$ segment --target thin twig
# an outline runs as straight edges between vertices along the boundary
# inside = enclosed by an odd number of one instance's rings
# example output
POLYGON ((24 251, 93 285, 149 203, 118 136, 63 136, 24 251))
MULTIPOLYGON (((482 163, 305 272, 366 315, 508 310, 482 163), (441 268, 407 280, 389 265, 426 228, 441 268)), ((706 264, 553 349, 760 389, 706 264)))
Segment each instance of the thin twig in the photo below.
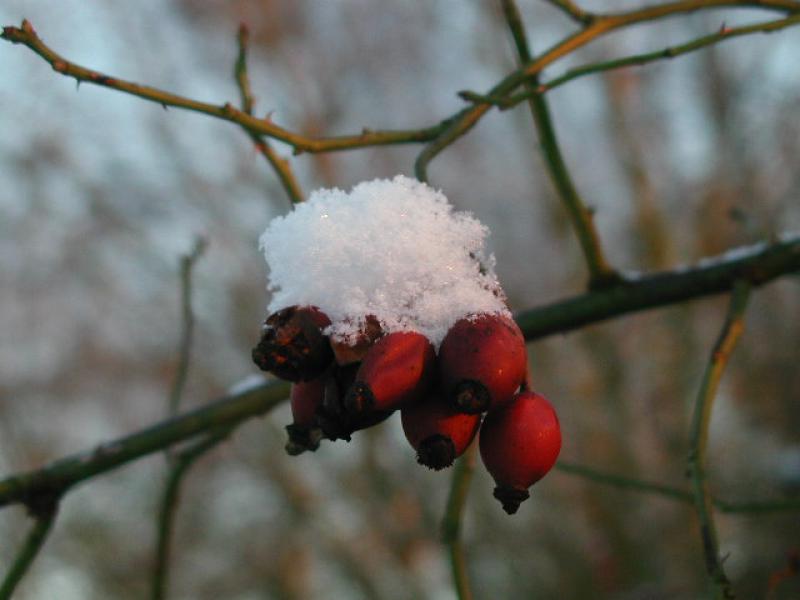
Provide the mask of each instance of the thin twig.
MULTIPOLYGON (((183 476, 199 454, 190 460, 183 459, 184 453, 174 455, 169 448, 167 452, 167 460, 169 468, 157 522, 156 558, 152 581, 152 599, 160 600, 166 596, 169 573, 169 562, 174 516, 178 508, 180 485, 183 476)), ((191 251, 182 257, 180 263, 180 282, 182 315, 179 354, 179 367, 169 396, 168 409, 168 417, 174 417, 178 412, 189 370, 194 328, 194 316, 192 306, 192 276, 193 268, 205 249, 206 243, 202 238, 197 238, 191 251)))
MULTIPOLYGON (((546 99, 543 95, 534 93, 529 99, 529 104, 539 137, 539 141, 546 167, 555 188, 569 216, 578 239, 589 271, 589 287, 595 289, 607 286, 619 281, 619 277, 607 260, 603 251, 599 236, 593 221, 593 214, 581 197, 574 183, 560 148, 554 125, 546 99)), ((532 61, 532 57, 520 13, 514 0, 500 0, 504 15, 515 45, 521 67, 532 61)), ((531 91, 535 91, 538 86, 538 75, 534 76, 524 84, 531 91)))
POLYGON ((706 566, 713 597, 725 599, 734 597, 730 584, 719 556, 718 543, 709 494, 706 481, 705 470, 707 444, 713 404, 720 379, 731 354, 743 330, 743 317, 749 296, 750 286, 747 282, 739 281, 734 288, 726 321, 711 354, 710 359, 706 368, 695 405, 690 432, 690 448, 687 463, 687 474, 690 480, 695 509, 700 526, 700 531, 706 566))
MULTIPOLYGON (((288 160, 279 155, 266 140, 263 136, 255 133, 251 130, 244 128, 259 153, 264 156, 277 175, 292 204, 303 202, 303 194, 288 160)), ((247 57, 249 38, 249 32, 245 24, 241 24, 237 35, 238 53, 234 69, 234 75, 240 94, 241 108, 248 115, 253 115, 255 101, 251 88, 247 67, 247 57)))
MULTIPOLYGON (((491 98, 506 96, 551 64, 593 41, 618 29, 675 15, 689 13, 704 9, 731 7, 750 7, 790 14, 800 12, 800 4, 794 0, 679 0, 662 4, 620 13, 597 13, 587 26, 557 43, 520 69, 511 73, 495 85, 484 95, 491 98)), ((427 181, 427 170, 430 163, 442 150, 470 131, 473 126, 488 112, 490 105, 480 103, 461 110, 440 124, 443 128, 420 152, 415 163, 415 173, 420 180, 427 181)))
MULTIPOLYGON (((576 476, 602 485, 606 485, 625 490, 660 496, 665 499, 675 501, 689 505, 694 505, 694 496, 690 490, 657 482, 642 480, 609 472, 585 465, 559 461, 554 468, 567 475, 576 476)), ((796 511, 800 510, 800 498, 768 501, 728 501, 717 498, 711 498, 712 505, 722 513, 747 515, 770 514, 779 512, 796 511)))
POLYGON ((474 441, 458 461, 453 472, 447 506, 441 525, 441 533, 443 542, 448 548, 450 556, 453 581, 459 600, 471 600, 473 596, 467 571, 466 561, 461 533, 461 526, 464 509, 475 467, 477 447, 477 441, 474 441))
MULTIPOLYGON (((746 279, 754 286, 761 285, 781 276, 800 272, 800 236, 794 236, 770 245, 763 244, 747 249, 737 249, 735 257, 727 258, 723 255, 700 266, 657 273, 627 281, 611 289, 596 291, 517 314, 516 318, 527 340, 531 341, 631 312, 668 305, 729 290, 736 279, 746 279)), ((62 494, 78 483, 102 474, 126 463, 222 426, 237 424, 249 418, 266 413, 288 397, 289 387, 286 383, 270 382, 228 395, 210 404, 128 435, 99 445, 91 450, 62 458, 40 468, 14 474, 0 481, 0 506, 16 503, 29 503, 52 494, 62 494)))
POLYGON ((226 439, 232 431, 232 427, 227 427, 217 432, 210 434, 187 448, 182 450, 174 455, 160 505, 158 518, 156 556, 155 564, 151 586, 151 599, 156 600, 161 600, 166 597, 169 584, 169 565, 173 535, 175 514, 179 503, 181 485, 184 477, 197 460, 226 439))
POLYGON ((149 86, 142 85, 107 75, 70 62, 51 49, 39 38, 30 22, 24 19, 20 27, 5 26, 0 38, 25 45, 50 64, 57 73, 74 78, 79 82, 91 83, 133 95, 164 106, 184 109, 208 115, 237 124, 258 135, 264 135, 281 141, 293 147, 295 154, 306 152, 313 153, 336 151, 374 146, 425 142, 435 139, 447 124, 441 123, 427 128, 408 130, 375 130, 365 129, 358 134, 315 138, 304 136, 281 127, 271 121, 270 117, 260 118, 250 115, 228 103, 217 105, 188 98, 149 86))
POLYGON ((588 25, 594 20, 595 16, 593 13, 586 11, 582 9, 570 0, 546 0, 547 2, 560 10, 570 18, 580 24, 584 26, 588 25))
POLYGON ((35 514, 35 522, 16 556, 0 586, 0 600, 6 600, 11 597, 17 586, 32 564, 45 542, 57 515, 57 501, 50 508, 35 514))
POLYGON ((179 361, 175 377, 170 391, 168 405, 168 416, 172 417, 177 414, 180 402, 188 375, 194 331, 194 315, 192 307, 192 271, 196 262, 203 253, 207 244, 204 238, 197 237, 190 252, 181 257, 180 264, 180 295, 182 324, 178 350, 179 361))
POLYGON ((562 75, 540 84, 533 89, 507 96, 485 96, 472 91, 459 91, 459 96, 470 102, 491 104, 498 107, 501 111, 510 109, 534 96, 544 94, 580 77, 633 66, 639 66, 662 60, 673 58, 699 50, 726 40, 757 33, 771 33, 800 24, 800 14, 785 18, 738 27, 722 27, 715 33, 700 37, 680 45, 670 46, 657 51, 633 55, 613 60, 588 64, 568 70, 562 75))

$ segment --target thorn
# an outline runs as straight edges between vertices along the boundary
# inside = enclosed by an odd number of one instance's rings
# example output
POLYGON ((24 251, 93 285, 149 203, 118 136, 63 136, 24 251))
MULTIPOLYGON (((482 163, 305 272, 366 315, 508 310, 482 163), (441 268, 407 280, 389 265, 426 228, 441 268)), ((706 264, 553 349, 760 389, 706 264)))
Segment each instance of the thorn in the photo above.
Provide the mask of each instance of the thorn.
POLYGON ((367 136, 371 134, 372 132, 372 130, 366 127, 363 127, 361 131, 361 136, 367 136))
POLYGON ((167 104, 163 103, 161 103, 162 108, 166 111, 168 108, 167 104))
POLYGON ((730 32, 730 30, 727 26, 725 22, 723 22, 719 30, 719 34, 721 35, 725 35, 730 32))
POLYGON ((31 35, 35 35, 35 31, 32 25, 27 19, 23 19, 22 23, 21 24, 21 29, 26 33, 31 35))
POLYGON ((79 91, 80 86, 81 82, 81 80, 80 79, 76 79, 76 91, 79 91))

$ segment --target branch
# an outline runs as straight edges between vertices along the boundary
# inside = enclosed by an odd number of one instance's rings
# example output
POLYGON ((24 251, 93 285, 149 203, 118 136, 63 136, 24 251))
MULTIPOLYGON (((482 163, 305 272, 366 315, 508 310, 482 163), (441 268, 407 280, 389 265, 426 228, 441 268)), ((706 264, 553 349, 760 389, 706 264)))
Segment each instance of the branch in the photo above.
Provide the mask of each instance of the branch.
MULTIPOLYGON (((593 222, 593 213, 586 205, 576 188, 560 149, 555 129, 546 99, 540 94, 533 93, 529 98, 529 104, 539 137, 540 145, 548 173, 567 211, 583 252, 589 272, 589 287, 595 289, 613 284, 619 281, 619 275, 612 269, 604 255, 598 233, 593 222)), ((515 44, 521 66, 529 63, 532 59, 520 13, 514 0, 500 0, 505 18, 515 44)), ((534 75, 525 85, 530 91, 535 92, 538 86, 538 76, 534 75)))
POLYGON ((463 543, 460 535, 462 518, 475 466, 477 449, 478 445, 476 439, 458 461, 453 473, 446 511, 442 521, 441 528, 442 541, 449 548, 453 578, 458 600, 471 600, 473 596, 470 586, 466 565, 463 543))
MULTIPOLYGON (((675 15, 689 13, 704 9, 745 7, 756 8, 790 14, 800 12, 800 4, 794 0, 680 0, 677 1, 622 13, 595 14, 590 23, 584 28, 559 42, 530 62, 525 67, 511 73, 489 90, 485 95, 492 98, 506 96, 552 63, 610 32, 629 26, 675 15)), ((477 104, 462 110, 441 124, 446 126, 418 155, 415 165, 415 172, 420 180, 427 181, 427 169, 430 162, 446 147, 468 132, 491 107, 486 104, 477 104)))
MULTIPOLYGON (((183 476, 194 461, 205 449, 189 460, 183 458, 185 451, 177 455, 170 452, 171 448, 165 453, 170 470, 167 479, 157 522, 156 561, 152 582, 152 597, 159 600, 165 597, 167 587, 170 551, 174 517, 178 506, 180 486, 183 476)), ((198 237, 191 252, 181 258, 181 296, 182 316, 181 339, 179 347, 179 368, 169 397, 168 414, 171 418, 177 414, 189 368, 194 326, 194 317, 192 307, 192 292, 191 279, 193 267, 205 248, 205 241, 198 237)))
POLYGON ((178 411, 180 401, 188 374, 194 330, 194 317, 191 300, 192 282, 192 268, 205 250, 206 242, 203 238, 197 237, 194 242, 192 250, 187 254, 181 257, 180 266, 180 291, 182 324, 178 352, 179 360, 175 378, 170 392, 168 404, 168 416, 174 416, 178 411))
POLYGON ((535 96, 544 94, 573 80, 584 76, 634 66, 639 66, 665 59, 669 59, 693 52, 729 39, 756 33, 771 33, 800 24, 800 15, 795 15, 790 17, 738 27, 723 27, 715 33, 700 37, 686 43, 647 53, 639 54, 608 61, 593 63, 568 70, 562 75, 540 84, 535 89, 508 96, 497 96, 483 95, 467 90, 459 92, 459 96, 469 102, 489 104, 496 106, 502 111, 510 109, 535 96))
MULTIPOLYGON (((291 168, 288 160, 280 156, 263 137, 245 128, 245 129, 258 152, 264 156, 277 175, 292 204, 303 202, 303 194, 291 168)), ((242 109, 248 116, 253 114, 255 101, 252 92, 247 67, 247 56, 249 32, 245 25, 241 24, 237 35, 238 49, 238 54, 234 69, 234 75, 239 89, 242 109)))
MULTIPOLYGON (((610 486, 625 490, 660 496, 665 499, 679 502, 689 505, 694 505, 694 497, 691 491, 662 483, 642 480, 608 472, 584 465, 563 461, 559 461, 554 467, 565 474, 580 477, 592 482, 610 486)), ((747 515, 769 514, 788 511, 800 511, 800 498, 765 501, 728 501, 713 497, 709 499, 715 508, 723 513, 747 515)))
POLYGON ((47 509, 36 514, 34 524, 14 560, 0 587, 0 600, 7 600, 11 597, 22 578, 30 567, 46 540, 57 514, 57 502, 47 509))
POLYGON ((126 463, 206 432, 230 426, 234 427, 247 419, 265 414, 288 397, 289 387, 286 383, 270 382, 236 393, 232 393, 210 404, 120 438, 98 445, 93 449, 57 460, 41 468, 13 475, 0 482, 0 507, 13 503, 21 503, 34 507, 41 498, 61 495, 78 483, 106 472, 126 463))
POLYGON ((230 426, 211 434, 175 455, 163 494, 159 510, 156 558, 152 582, 151 599, 156 600, 161 600, 166 597, 169 579, 169 562, 173 536, 174 518, 179 502, 180 489, 183 478, 196 461, 227 438, 232 430, 230 426))
MULTIPOLYGON (((762 285, 778 277, 800 271, 800 236, 786 238, 772 245, 760 244, 735 251, 733 257, 724 255, 691 268, 654 274, 627 281, 612 288, 592 292, 520 313, 516 317, 528 341, 571 330, 616 316, 645 309, 668 305, 730 290, 737 279, 746 279, 754 286, 762 285)), ((0 507, 13 503, 32 504, 49 494, 61 494, 79 482, 106 472, 121 465, 218 427, 237 424, 246 419, 265 413, 288 397, 288 384, 272 382, 231 394, 208 405, 124 437, 101 444, 92 450, 63 458, 41 468, 13 475, 0 481, 0 507)))
POLYGON ((629 276, 619 284, 540 307, 518 313, 515 317, 527 340, 531 340, 576 329, 586 325, 633 312, 664 306, 731 290, 736 280, 747 280, 752 286, 760 286, 784 275, 800 272, 800 235, 786 236, 772 244, 762 243, 736 249, 712 259, 705 259, 695 266, 633 277, 629 276))
POLYGON ((690 434, 690 448, 687 463, 687 474, 690 479, 695 510, 699 523, 707 573, 714 598, 732 599, 734 596, 719 555, 717 536, 706 479, 705 470, 707 443, 713 404, 721 377, 730 356, 743 330, 743 318, 750 292, 750 286, 746 282, 738 281, 734 288, 726 321, 711 354, 709 362, 705 371, 694 409, 690 434))
POLYGON ((584 10, 575 4, 570 0, 546 0, 547 2, 560 10, 570 18, 583 26, 589 25, 596 17, 593 13, 584 10))
POLYGON ((39 38, 30 22, 24 20, 20 27, 5 26, 0 37, 11 42, 25 45, 50 64, 57 73, 74 78, 79 82, 91 83, 124 92, 164 106, 184 109, 208 115, 237 124, 254 134, 267 136, 281 141, 293 147, 295 154, 306 152, 314 153, 336 151, 374 146, 426 142, 436 138, 446 126, 447 121, 431 127, 411 130, 363 130, 361 134, 314 138, 301 135, 274 124, 268 117, 261 119, 252 116, 228 103, 216 105, 191 99, 169 92, 106 75, 70 62, 52 50, 39 38))

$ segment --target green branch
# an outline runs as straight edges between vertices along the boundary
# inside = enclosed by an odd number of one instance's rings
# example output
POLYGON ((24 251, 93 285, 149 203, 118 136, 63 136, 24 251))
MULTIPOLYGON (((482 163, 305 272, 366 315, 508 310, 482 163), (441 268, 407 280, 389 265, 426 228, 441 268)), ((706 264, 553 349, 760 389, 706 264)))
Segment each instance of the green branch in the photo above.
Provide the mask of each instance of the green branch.
POLYGON ((54 503, 50 508, 35 515, 35 522, 14 560, 0 587, 0 600, 7 600, 11 597, 20 581, 32 564, 45 542, 55 520, 57 512, 57 503, 54 503))
MULTIPOLYGON (((554 125, 547 102, 543 95, 534 93, 528 99, 530 108, 539 137, 540 145, 548 174, 568 214, 580 244, 589 272, 589 287, 596 289, 610 285, 619 281, 619 277, 609 264, 603 251, 598 233, 593 222, 593 211, 588 208, 577 190, 563 156, 558 141, 554 125)), ((500 0, 505 18, 516 47, 521 67, 531 62, 532 57, 519 11, 514 0, 500 0)), ((538 85, 538 76, 534 76, 524 84, 531 92, 535 92, 538 85)))
POLYGON ((701 538, 712 597, 719 599, 730 599, 734 597, 730 584, 719 556, 717 536, 706 479, 705 469, 707 444, 713 404, 721 377, 731 354, 743 330, 743 318, 750 292, 750 285, 743 281, 738 281, 734 288, 726 321, 711 354, 700 388, 694 410, 690 432, 690 447, 687 463, 687 474, 690 479, 695 510, 699 521, 701 538))
POLYGON ((452 573, 458 600, 471 600, 473 596, 470 585, 461 533, 462 517, 475 467, 477 447, 477 439, 470 446, 462 457, 458 460, 452 476, 451 485, 446 509, 441 526, 442 541, 449 549, 452 573))
POLYGON ((514 317, 528 340, 566 332, 594 323, 629 313, 686 301, 731 290, 737 280, 744 279, 754 286, 759 286, 784 275, 800 272, 800 234, 771 244, 764 243, 732 251, 729 257, 725 255, 703 261, 695 266, 633 277, 629 276, 624 281, 611 287, 591 292, 519 313, 514 317))
POLYGON ((235 426, 247 419, 264 414, 288 398, 289 386, 285 383, 270 382, 253 387, 241 392, 233 393, 207 405, 126 436, 101 444, 90 450, 57 460, 41 468, 16 474, 0 481, 0 507, 16 502, 33 506, 43 497, 60 496, 80 482, 99 475, 134 460, 209 431, 229 426, 235 426))
POLYGON ((181 451, 174 456, 161 501, 159 511, 157 532, 156 557, 151 588, 151 599, 160 600, 167 597, 169 578, 169 564, 173 535, 175 514, 178 506, 181 486, 184 477, 196 461, 227 438, 233 428, 227 427, 219 431, 210 434, 193 445, 181 451))

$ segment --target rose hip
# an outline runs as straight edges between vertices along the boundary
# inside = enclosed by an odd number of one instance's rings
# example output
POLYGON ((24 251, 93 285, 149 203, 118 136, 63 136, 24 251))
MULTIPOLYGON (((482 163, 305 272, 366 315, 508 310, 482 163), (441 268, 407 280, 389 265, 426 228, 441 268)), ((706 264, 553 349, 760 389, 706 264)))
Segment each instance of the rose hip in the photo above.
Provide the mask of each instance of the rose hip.
POLYGON ((518 326, 510 317, 499 314, 480 314, 463 318, 456 322, 447 333, 439 349, 440 383, 446 398, 463 412, 476 413, 496 408, 510 401, 526 377, 527 357, 524 338, 518 326))
POLYGON ((529 497, 528 489, 548 472, 555 463, 561 448, 561 435, 559 422, 555 411, 549 401, 539 394, 525 390, 517 395, 509 405, 488 414, 480 430, 480 452, 483 463, 497 484, 493 494, 502 504, 508 514, 516 513, 520 503, 529 497))
POLYGON ((308 306, 290 306, 270 315, 266 320, 260 341, 252 352, 253 362, 263 370, 271 372, 279 378, 290 381, 308 381, 320 376, 333 360, 333 354, 327 337, 321 331, 331 323, 330 319, 316 307, 308 306))
POLYGON ((363 415, 374 410, 394 410, 404 405, 421 399, 427 392, 435 376, 436 360, 434 347, 424 335, 414 332, 394 332, 379 339, 366 354, 356 374, 355 381, 345 397, 345 408, 351 415, 363 415))
POLYGON ((407 439, 411 445, 417 452, 417 459, 419 463, 435 470, 451 466, 456 458, 464 453, 477 432, 481 418, 479 414, 467 414, 456 410, 439 396, 432 396, 422 401, 405 407, 401 411, 402 426, 407 439))

